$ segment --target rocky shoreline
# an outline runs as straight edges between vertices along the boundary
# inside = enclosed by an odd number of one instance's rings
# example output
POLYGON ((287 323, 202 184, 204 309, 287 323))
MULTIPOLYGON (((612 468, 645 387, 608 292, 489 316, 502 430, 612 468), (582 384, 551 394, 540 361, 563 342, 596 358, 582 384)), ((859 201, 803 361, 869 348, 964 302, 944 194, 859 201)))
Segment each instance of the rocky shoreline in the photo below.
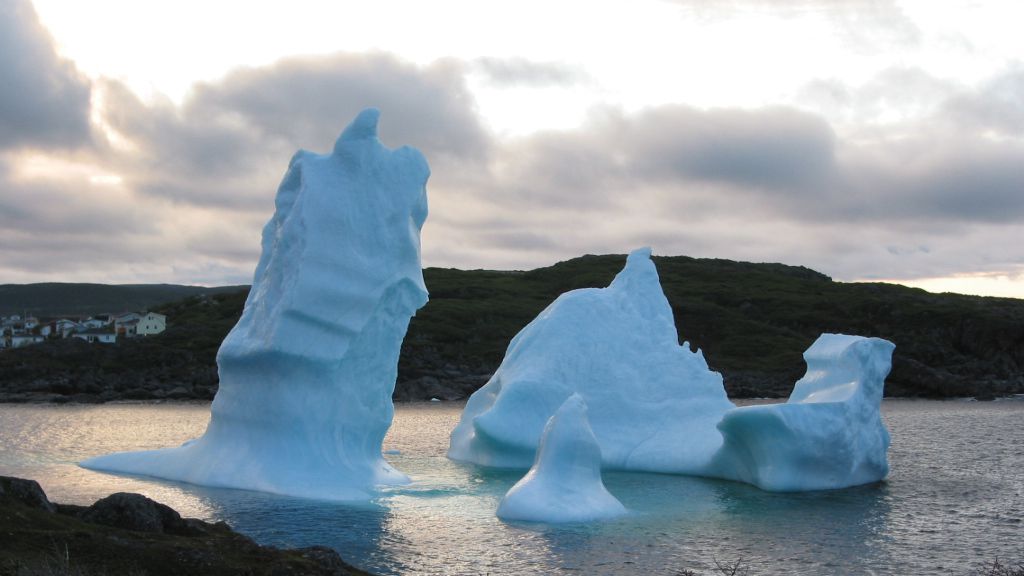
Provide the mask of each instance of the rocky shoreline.
POLYGON ((333 549, 321 546, 293 549, 283 549, 259 545, 222 522, 212 523, 182 517, 171 508, 138 494, 116 493, 87 507, 51 503, 36 481, 0 476, 0 566, 0 576, 38 574, 75 574, 81 576, 96 574, 131 574, 137 576, 187 575, 293 575, 370 576, 366 572, 347 564, 333 549))

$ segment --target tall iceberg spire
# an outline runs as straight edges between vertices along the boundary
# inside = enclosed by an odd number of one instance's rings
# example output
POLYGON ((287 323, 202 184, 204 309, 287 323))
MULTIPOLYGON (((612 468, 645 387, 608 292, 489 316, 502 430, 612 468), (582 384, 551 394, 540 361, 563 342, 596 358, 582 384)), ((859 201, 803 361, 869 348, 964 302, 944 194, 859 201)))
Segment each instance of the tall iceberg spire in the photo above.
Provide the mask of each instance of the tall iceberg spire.
POLYGON ((386 149, 377 138, 378 110, 368 109, 359 114, 341 135, 330 154, 320 155, 300 150, 292 159, 277 194, 275 213, 263 230, 262 252, 242 317, 226 338, 217 355, 221 385, 213 403, 211 420, 204 436, 176 448, 102 456, 81 463, 91 469, 147 475, 205 485, 250 489, 299 496, 344 500, 370 498, 375 485, 406 482, 407 478, 384 462, 380 447, 393 416, 392 396, 400 347, 412 314, 428 301, 420 263, 420 230, 427 215, 425 184, 430 172, 422 153, 412 148, 386 149))

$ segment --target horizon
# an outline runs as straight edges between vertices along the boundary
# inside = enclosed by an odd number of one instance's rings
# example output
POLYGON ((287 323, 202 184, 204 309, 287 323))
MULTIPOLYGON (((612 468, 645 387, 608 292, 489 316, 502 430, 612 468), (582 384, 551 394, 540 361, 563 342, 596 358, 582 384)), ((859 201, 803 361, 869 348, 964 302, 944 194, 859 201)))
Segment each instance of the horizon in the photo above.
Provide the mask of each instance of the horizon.
MULTIPOLYGON (((1024 300, 1022 297, 997 293, 973 293, 951 289, 940 289, 946 286, 956 286, 956 278, 932 284, 923 281, 921 286, 888 280, 839 280, 806 266, 781 262, 754 262, 738 260, 729 260, 742 264, 765 265, 779 265, 796 268, 804 268, 826 276, 833 282, 852 284, 857 283, 863 284, 880 283, 920 289, 935 295, 955 295, 1024 300)), ((0 283, 0 286, 27 286, 49 284, 88 284, 104 286, 150 286, 165 285, 210 288, 219 288, 238 287, 251 288, 251 281, 247 282, 220 284, 206 284, 163 282, 141 283, 132 283, 74 282, 54 280, 50 281, 19 283, 0 283)), ((429 266, 423 266, 424 271, 429 268, 442 269, 454 269, 467 272, 477 271, 494 272, 527 272, 560 264, 567 260, 559 261, 529 269, 468 268, 429 266)), ((652 258, 670 258, 679 257, 700 260, 723 260, 715 257, 693 257, 685 255, 674 255, 652 254, 652 258)), ((629 254, 584 254, 568 259, 569 260, 591 256, 620 256, 624 258, 629 254)))
POLYGON ((390 1, 322 6, 310 0, 289 6, 157 1, 146 3, 0 0, 0 76, 8 87, 0 104, 0 283, 185 284, 207 286, 249 284, 259 253, 259 232, 273 210, 275 191, 294 150, 327 151, 349 120, 366 105, 381 108, 381 139, 387 147, 414 146, 425 153, 433 174, 426 187, 431 211, 423 231, 423 267, 505 270, 535 269, 587 253, 620 253, 650 245, 656 253, 804 266, 845 282, 889 282, 941 292, 1024 298, 1024 60, 1024 38, 1014 28, 1024 17, 1024 7, 1000 2, 897 0, 863 3, 840 0, 742 0, 719 6, 688 0, 487 3, 390 1))

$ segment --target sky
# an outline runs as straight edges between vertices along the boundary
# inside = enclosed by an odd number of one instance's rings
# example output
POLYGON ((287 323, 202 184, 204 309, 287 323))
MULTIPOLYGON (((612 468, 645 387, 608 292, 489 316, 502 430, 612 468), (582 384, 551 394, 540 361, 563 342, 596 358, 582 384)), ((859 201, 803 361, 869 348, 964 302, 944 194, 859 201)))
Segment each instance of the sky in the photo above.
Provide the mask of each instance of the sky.
POLYGON ((420 148, 431 164, 430 215, 422 232, 424 266, 527 270, 584 254, 621 253, 649 245, 655 253, 803 265, 844 281, 895 281, 934 290, 1024 298, 1024 34, 1024 2, 968 0, 632 0, 285 2, 182 0, 0 0, 0 283, 46 282, 234 284, 251 282, 262 226, 272 214, 275 190, 295 149, 327 152, 350 118, 369 105, 382 110, 380 136, 385 145, 420 148))

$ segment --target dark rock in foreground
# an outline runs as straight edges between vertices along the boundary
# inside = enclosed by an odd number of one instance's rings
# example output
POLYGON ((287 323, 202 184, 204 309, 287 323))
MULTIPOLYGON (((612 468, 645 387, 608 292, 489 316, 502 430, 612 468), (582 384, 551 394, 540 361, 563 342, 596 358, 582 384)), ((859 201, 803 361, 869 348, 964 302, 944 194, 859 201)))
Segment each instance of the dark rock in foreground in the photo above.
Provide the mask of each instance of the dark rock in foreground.
POLYGON ((194 519, 184 519, 173 509, 138 494, 116 493, 88 507, 52 504, 36 481, 0 476, 0 575, 47 574, 100 574, 169 575, 365 575, 369 574, 344 562, 334 549, 319 546, 297 549, 281 549, 259 545, 222 522, 213 524, 194 519))

